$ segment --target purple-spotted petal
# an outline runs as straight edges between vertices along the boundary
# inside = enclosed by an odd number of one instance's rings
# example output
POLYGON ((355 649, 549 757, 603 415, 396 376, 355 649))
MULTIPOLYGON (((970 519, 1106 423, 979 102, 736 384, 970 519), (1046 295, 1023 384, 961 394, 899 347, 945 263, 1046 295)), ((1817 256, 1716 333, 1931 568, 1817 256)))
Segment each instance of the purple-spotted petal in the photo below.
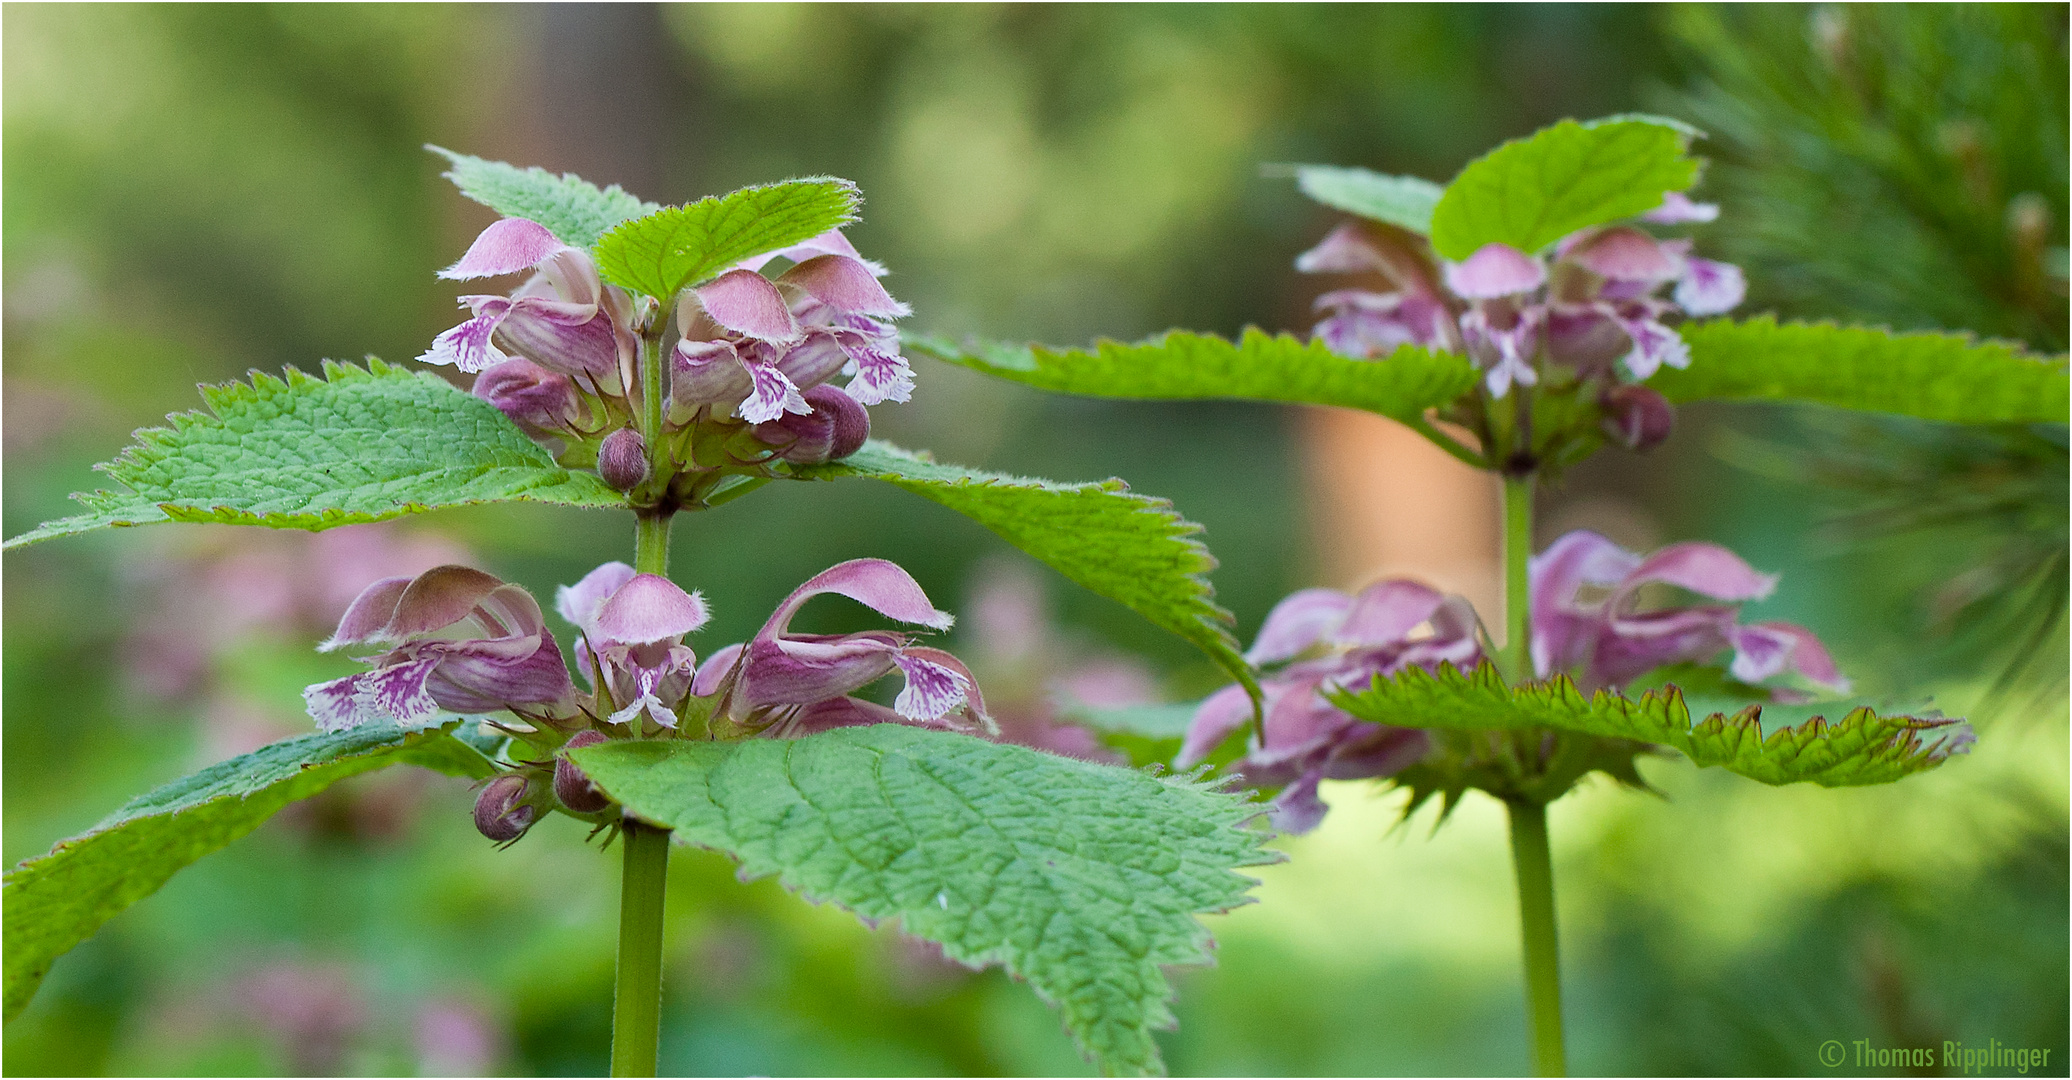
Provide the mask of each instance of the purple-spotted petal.
POLYGON ((606 640, 630 644, 650 643, 676 639, 699 628, 709 620, 709 611, 700 594, 686 592, 666 578, 651 574, 640 574, 631 578, 613 592, 597 611, 594 628, 606 640))
POLYGON ((1446 264, 1445 277, 1448 288, 1457 295, 1467 299, 1487 299, 1530 292, 1546 282, 1546 272, 1542 262, 1501 242, 1484 245, 1463 262, 1446 264))
POLYGON ((442 658, 436 654, 378 668, 361 676, 358 686, 361 707, 405 724, 423 720, 439 714, 441 710, 425 685, 442 658))
POLYGON ((893 708, 902 716, 917 720, 934 720, 942 718, 966 703, 969 683, 965 676, 943 664, 905 652, 894 656, 894 662, 906 679, 906 684, 895 700, 893 708))
MULTIPOLYGON (((763 732, 764 737, 781 738, 798 738, 844 727, 865 726, 884 723, 898 723, 914 726, 913 722, 891 708, 854 697, 839 696, 798 707, 763 732)), ((926 727, 943 727, 938 724, 920 724, 926 727)))
POLYGON ((736 265, 740 268, 759 271, 773 259, 781 257, 796 262, 802 262, 820 255, 842 255, 859 260, 877 276, 885 276, 885 268, 870 260, 863 259, 843 233, 838 228, 829 230, 801 243, 752 257, 736 265))
POLYGON ((356 674, 339 679, 309 686, 303 692, 307 712, 322 731, 333 732, 345 730, 385 718, 365 707, 360 690, 364 675, 356 674))
POLYGON ((1397 579, 1374 583, 1357 594, 1335 635, 1336 643, 1359 646, 1389 645, 1402 641, 1411 631, 1434 616, 1446 599, 1440 592, 1413 581, 1397 579))
POLYGON ((1691 316, 1706 316, 1723 314, 1738 306, 1746 296, 1746 280, 1740 268, 1733 264, 1697 258, 1686 259, 1685 270, 1673 293, 1676 303, 1691 316))
POLYGON ((912 371, 906 360, 895 353, 888 353, 866 344, 849 347, 846 354, 856 363, 856 374, 846 388, 847 393, 861 405, 873 405, 888 401, 902 403, 909 400, 915 384, 912 371))
POLYGON ((788 344, 800 340, 802 332, 780 292, 772 282, 754 271, 734 270, 693 291, 703 310, 715 323, 727 330, 765 341, 788 344))
POLYGON ((833 593, 849 597, 893 619, 927 626, 937 630, 947 630, 954 622, 952 615, 934 608, 917 582, 901 567, 883 559, 857 559, 838 564, 803 583, 774 612, 756 636, 757 641, 773 640, 788 632, 790 620, 808 599, 824 593, 833 593))
POLYGON ((1635 380, 1646 380, 1664 365, 1680 369, 1688 367, 1690 360, 1689 346, 1675 330, 1651 318, 1620 320, 1621 328, 1627 333, 1633 347, 1622 360, 1635 380))
POLYGON ((760 362, 747 362, 743 365, 750 379, 751 391, 737 408, 738 416, 751 423, 761 423, 774 420, 787 413, 810 414, 812 410, 804 399, 796 385, 774 365, 760 362))
POLYGON ((494 712, 514 705, 544 707, 558 715, 572 711, 574 687, 561 654, 552 638, 543 634, 511 641, 472 641, 432 649, 428 645, 426 655, 439 661, 426 679, 426 691, 442 710, 462 714, 494 712), (521 655, 514 657, 503 655, 506 645, 522 646, 521 655))
POLYGON ((546 227, 527 219, 511 217, 494 222, 482 232, 459 261, 438 273, 439 278, 462 280, 503 275, 530 268, 546 260, 565 247, 546 227))
POLYGON ((508 349, 530 359, 551 370, 570 375, 585 375, 599 380, 615 376, 620 364, 622 343, 611 318, 596 305, 583 305, 531 297, 515 300, 497 328, 498 337, 508 349))
POLYGON ((407 575, 381 579, 367 586, 348 608, 333 635, 318 646, 318 651, 329 652, 345 646, 377 641, 388 642, 383 633, 395 614, 397 605, 413 579, 407 575))
POLYGON ((1174 762, 1176 768, 1189 769, 1203 760, 1233 733, 1245 726, 1253 716, 1252 701, 1241 684, 1231 684, 1213 694, 1198 706, 1186 732, 1182 747, 1174 762))
POLYGON ((1252 647, 1245 655, 1246 660, 1255 665, 1269 664, 1289 659, 1334 635, 1353 603, 1352 598, 1335 590, 1315 588, 1298 591, 1283 599, 1268 614, 1252 647))
POLYGON ((890 296, 871 269, 859 259, 840 254, 826 254, 810 258, 795 265, 778 278, 778 283, 795 286, 838 313, 901 319, 911 314, 911 308, 890 296))
POLYGON ((441 366, 450 365, 465 373, 479 372, 507 360, 506 355, 494 345, 491 338, 509 308, 510 301, 494 297, 499 303, 485 306, 476 316, 438 335, 428 349, 417 358, 419 362, 441 366))
POLYGON ((1642 215, 1640 220, 1654 224, 1710 223, 1718 217, 1721 208, 1716 204, 1694 202, 1681 192, 1666 192, 1661 206, 1642 215))

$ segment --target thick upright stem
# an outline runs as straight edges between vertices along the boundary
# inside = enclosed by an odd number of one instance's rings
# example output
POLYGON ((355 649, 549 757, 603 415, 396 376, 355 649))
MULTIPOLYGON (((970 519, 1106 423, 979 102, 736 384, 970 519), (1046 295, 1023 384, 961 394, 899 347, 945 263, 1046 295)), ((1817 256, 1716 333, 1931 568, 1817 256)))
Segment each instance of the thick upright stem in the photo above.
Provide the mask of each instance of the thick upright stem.
POLYGON ((1511 845, 1518 886, 1528 1007, 1535 1074, 1542 1076, 1566 1076, 1566 1066, 1562 1020, 1557 927, 1545 804, 1522 799, 1508 800, 1511 845))
POLYGON ((1530 594, 1528 568, 1532 542, 1534 473, 1520 476, 1506 476, 1504 480, 1505 517, 1503 547, 1504 555, 1506 636, 1499 662, 1502 672, 1513 685, 1533 678, 1530 644, 1530 594))
POLYGON ((657 1073, 662 972, 663 912, 670 832, 629 819, 623 825, 624 854, 618 958, 614 1006, 611 1074, 616 1077, 654 1077, 657 1073))
POLYGON ((667 369, 661 349, 662 331, 667 314, 656 316, 656 327, 642 337, 640 432, 648 448, 651 472, 658 477, 663 475, 668 452, 664 435, 664 399, 667 383, 667 369))
MULTIPOLYGON (((618 953, 613 1019, 612 1076, 653 1077, 657 1071, 663 935, 663 910, 670 832, 627 817, 622 824, 624 853, 618 953)), ((671 516, 667 512, 637 515, 635 568, 638 572, 666 575, 671 516)))

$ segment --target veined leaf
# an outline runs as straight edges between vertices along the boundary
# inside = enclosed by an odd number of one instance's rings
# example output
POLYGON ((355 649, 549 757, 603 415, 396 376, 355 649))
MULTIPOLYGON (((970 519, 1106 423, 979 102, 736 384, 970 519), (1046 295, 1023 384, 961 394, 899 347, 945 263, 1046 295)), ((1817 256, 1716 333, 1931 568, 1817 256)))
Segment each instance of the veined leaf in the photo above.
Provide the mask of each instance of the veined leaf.
POLYGON ((1258 846, 1262 835, 1237 828, 1257 807, 1193 781, 1098 765, 947 732, 883 724, 788 740, 616 742, 571 752, 590 777, 635 815, 672 828, 678 840, 732 855, 748 877, 774 876, 812 901, 832 901, 870 921, 898 918, 904 931, 940 943, 949 957, 971 965, 998 963, 1060 1009, 1066 1027, 1087 1055, 1110 1071, 1144 1073, 1161 1066, 1151 1031, 1173 1024, 1164 965, 1206 963, 1209 936, 1194 916, 1237 907, 1252 882, 1233 869, 1271 860, 1258 846))
POLYGON ((2067 422, 2068 382, 2066 357, 2037 357, 2008 342, 1980 341, 1967 335, 1929 332, 1895 334, 1886 330, 1821 323, 1779 323, 1771 316, 1739 321, 1720 319, 1688 324, 1680 329, 1693 354, 1688 370, 1662 369, 1647 383, 1676 403, 1705 399, 1796 401, 1960 423, 2067 422))
POLYGON ((1347 359, 1315 340, 1305 343, 1288 334, 1269 335, 1253 327, 1234 342, 1216 336, 1176 331, 1134 345, 1102 340, 1090 350, 980 344, 960 348, 940 339, 908 337, 903 340, 913 351, 1044 390, 1107 397, 1147 399, 1233 399, 1329 405, 1360 409, 1403 420, 1421 419, 1428 408, 1449 403, 1473 388, 1479 373, 1466 358, 1405 345, 1386 358, 1372 361, 1347 359))
POLYGON ((1938 766, 1952 754, 1967 751, 1973 735, 1959 718, 1882 716, 1869 706, 1844 703, 1810 706, 1748 706, 1733 714, 1715 713, 1695 723, 1680 690, 1671 685, 1633 699, 1607 690, 1585 697, 1566 676, 1514 689, 1505 685, 1493 666, 1485 663, 1467 674, 1443 664, 1435 675, 1415 666, 1358 692, 1342 690, 1332 695, 1334 703, 1362 719, 1399 726, 1450 729, 1499 729, 1539 726, 1610 738, 1639 740, 1674 747, 1700 766, 1716 766, 1775 786, 1805 780, 1829 787, 1885 783, 1938 766), (1797 722, 1764 735, 1761 719, 1765 710, 1797 722))
POLYGON ((709 197, 684 206, 669 207, 614 228, 596 243, 598 268, 605 279, 647 295, 665 299, 681 288, 702 283, 745 259, 787 247, 856 220, 860 197, 853 183, 835 178, 811 178, 768 185, 747 187, 724 196, 709 197))
POLYGON ((829 479, 851 476, 882 480, 924 497, 971 518, 1084 587, 1132 608, 1154 623, 1197 645, 1256 693, 1256 683, 1229 629, 1235 617, 1212 601, 1213 589, 1204 575, 1217 564, 1204 545, 1193 537, 1201 527, 1180 517, 1165 500, 1130 492, 1122 480, 1068 484, 945 465, 874 439, 855 454, 838 462, 800 469, 799 476, 829 479))
POLYGON ((1440 185, 1418 177, 1381 174, 1363 168, 1320 165, 1302 165, 1294 167, 1298 186, 1305 195, 1327 206, 1403 228, 1422 235, 1430 235, 1434 211, 1444 191, 1440 185))
POLYGON ((443 507, 496 501, 529 501, 593 507, 622 507, 625 501, 593 475, 563 469, 494 407, 427 373, 414 373, 370 359, 370 369, 325 361, 325 380, 288 367, 285 380, 254 371, 251 381, 201 389, 212 412, 173 415, 172 427, 139 430, 136 445, 101 469, 128 489, 74 495, 90 512, 44 524, 5 543, 8 548, 101 528, 177 521, 249 524, 319 530, 341 525, 382 520, 443 507))
POLYGON ((24 861, 4 878, 5 961, 5 1018, 11 1020, 29 1002, 53 962, 121 911, 157 890, 178 871, 250 832, 287 804, 311 796, 348 777, 398 763, 415 764, 451 775, 474 778, 490 775, 495 767, 476 750, 441 730, 407 733, 393 725, 368 726, 344 732, 301 735, 228 760, 158 788, 128 803, 84 834, 58 843, 48 854, 24 861))
POLYGON ((428 145, 426 149, 446 157, 453 165, 445 174, 465 196, 510 217, 528 218, 546 227, 567 245, 588 248, 620 222, 653 214, 662 208, 657 204, 646 202, 614 185, 603 190, 573 174, 557 176, 539 167, 521 168, 428 145))
POLYGON ((1463 260, 1488 243, 1502 243, 1535 254, 1578 229, 1640 215, 1659 206, 1666 192, 1684 190, 1696 182, 1698 163, 1685 153, 1695 128, 1667 118, 1630 114, 1583 123, 1565 119, 1528 137, 1507 142, 1467 165, 1446 188, 1432 215, 1430 234, 1435 249, 1448 260, 1463 260))

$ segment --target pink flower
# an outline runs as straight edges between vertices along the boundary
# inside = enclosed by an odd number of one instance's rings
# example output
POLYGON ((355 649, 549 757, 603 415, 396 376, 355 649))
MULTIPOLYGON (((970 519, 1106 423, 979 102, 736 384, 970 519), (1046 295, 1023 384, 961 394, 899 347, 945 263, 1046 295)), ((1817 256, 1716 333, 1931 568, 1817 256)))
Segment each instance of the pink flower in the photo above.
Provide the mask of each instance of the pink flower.
POLYGON ((599 566, 575 585, 557 590, 556 611, 583 632, 576 649, 579 666, 594 683, 599 670, 604 676, 597 689, 607 691, 616 709, 607 717, 611 723, 629 724, 644 717, 663 728, 674 728, 678 722, 677 708, 689 692, 696 665, 695 653, 681 642, 684 635, 700 628, 710 617, 701 595, 686 592, 663 576, 637 573, 621 561, 599 566))
POLYGON ((465 565, 434 567, 417 577, 389 577, 369 585, 346 611, 333 637, 319 647, 324 652, 352 645, 390 646, 387 652, 361 659, 374 670, 308 687, 303 694, 308 712, 323 730, 336 731, 386 719, 411 727, 446 715, 505 711, 565 717, 574 713, 573 687, 561 656, 530 593, 465 565), (482 636, 460 639, 434 637, 463 621, 471 624, 482 636))
MULTIPOLYGON (((1465 669, 1480 660, 1476 618, 1466 602, 1408 580, 1387 580, 1350 595, 1327 589, 1309 589, 1290 595, 1271 611, 1246 658, 1257 665, 1287 664, 1259 681, 1265 698, 1263 736, 1255 736, 1235 768, 1247 782, 1285 786, 1270 805, 1275 827, 1291 833, 1307 832, 1321 821, 1327 809, 1317 794, 1320 780, 1391 776, 1420 759, 1431 745, 1424 731, 1380 725, 1357 719, 1332 705, 1321 691, 1335 688, 1362 689, 1376 676, 1390 676, 1413 664, 1430 669, 1446 662, 1465 669)), ((1182 769, 1197 764, 1250 720, 1253 708, 1241 685, 1232 684, 1206 699, 1197 710, 1175 764, 1182 769)))
POLYGON ((891 722, 931 727, 989 728, 989 720, 975 680, 962 662, 945 651, 916 645, 910 635, 891 631, 866 631, 840 635, 792 634, 790 622, 809 598, 826 593, 842 594, 898 621, 944 630, 952 624, 951 616, 934 608, 916 582, 899 566, 876 558, 841 563, 804 583, 783 602, 751 641, 719 650, 700 667, 691 691, 699 696, 721 695, 719 709, 732 723, 778 737, 790 737, 845 726, 891 722), (848 695, 897 670, 906 683, 890 708, 848 695))
POLYGON ((678 309, 679 341, 673 358, 672 417, 680 422, 706 406, 727 409, 750 423, 769 423, 789 414, 811 415, 814 411, 801 392, 847 371, 854 372, 845 394, 861 405, 908 400, 913 385, 911 371, 897 350, 897 332, 885 320, 905 317, 911 309, 891 297, 877 280, 884 270, 859 257, 838 231, 745 264, 696 289, 678 309), (799 260, 773 281, 758 272, 761 265, 779 254, 799 260))
POLYGON ((438 336, 419 360, 424 363, 454 366, 464 372, 481 372, 519 354, 546 369, 587 382, 600 392, 621 395, 639 345, 632 331, 631 298, 621 289, 603 284, 588 253, 559 243, 545 227, 523 218, 505 218, 486 228, 463 258, 440 276, 461 279, 498 276, 533 267, 538 271, 510 296, 470 295, 459 298, 473 317, 438 336))
POLYGON ((1584 690, 1619 687, 1666 664, 1705 663, 1731 649, 1730 675, 1745 683, 1757 683, 1791 671, 1826 689, 1842 693, 1850 686, 1818 639, 1804 627, 1778 622, 1741 625, 1737 604, 1769 595, 1777 578, 1756 572, 1731 551, 1712 543, 1690 542, 1668 546, 1643 559, 1593 532, 1577 531, 1564 535, 1531 560, 1532 652, 1536 672, 1542 679, 1558 671, 1573 671, 1584 690), (1638 590, 1650 583, 1668 584, 1725 603, 1638 611, 1638 590))

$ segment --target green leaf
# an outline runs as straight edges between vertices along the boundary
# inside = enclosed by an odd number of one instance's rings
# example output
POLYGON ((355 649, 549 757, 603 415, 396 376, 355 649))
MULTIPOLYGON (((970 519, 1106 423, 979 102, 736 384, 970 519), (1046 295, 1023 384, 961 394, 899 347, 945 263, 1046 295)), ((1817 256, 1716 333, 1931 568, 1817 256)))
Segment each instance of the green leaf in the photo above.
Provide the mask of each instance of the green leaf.
POLYGON ((133 447, 101 469, 128 489, 74 495, 90 512, 41 525, 6 542, 8 548, 101 528, 178 521, 250 524, 318 530, 346 524, 377 521, 444 507, 486 502, 527 501, 591 507, 624 507, 624 499, 592 475, 563 469, 495 408, 428 373, 414 373, 370 359, 371 370, 325 361, 326 382, 290 367, 284 380, 254 371, 251 382, 201 388, 212 414, 197 412, 172 416, 172 427, 141 430, 133 447))
POLYGON ((836 178, 812 178, 745 188, 724 196, 709 197, 684 206, 669 207, 615 228, 596 243, 599 270, 605 279, 647 295, 666 299, 681 288, 701 283, 745 259, 786 247, 855 221, 861 197, 853 183, 836 178))
POLYGON ((976 521, 1084 587, 1132 608, 1154 623, 1197 645, 1256 693, 1256 682, 1229 629, 1235 617, 1212 601, 1214 591, 1204 575, 1217 565, 1212 555, 1194 536, 1201 527, 1178 516, 1168 501, 1131 492, 1122 480, 1068 484, 946 465, 874 439, 846 460, 800 469, 801 477, 828 479, 855 476, 883 481, 930 499, 976 521))
POLYGON ((286 805, 315 794, 345 778, 398 763, 415 764, 451 775, 480 779, 495 769, 479 752, 442 731, 407 733, 392 725, 371 725, 348 731, 295 737, 220 763, 139 796, 82 835, 57 843, 48 854, 27 860, 6 875, 2 888, 6 929, 4 1011, 10 1022, 29 1002, 53 962, 124 909, 156 891, 178 871, 248 833, 286 805))
POLYGON ((1294 167, 1299 189, 1315 201, 1334 208, 1403 228, 1421 235, 1430 235, 1434 211, 1444 191, 1440 185, 1417 177, 1380 174, 1363 168, 1320 165, 1302 165, 1294 167))
POLYGON ((445 175, 469 198, 510 217, 528 218, 546 227, 567 245, 589 248, 618 223, 652 214, 662 208, 623 191, 617 184, 601 190, 571 173, 557 177, 538 166, 524 169, 427 145, 426 149, 446 157, 453 165, 445 175))
POLYGON ((1667 192, 1685 190, 1696 181, 1698 162, 1685 153, 1695 129, 1667 118, 1628 114, 1585 123, 1564 120, 1529 137, 1506 143, 1471 163, 1448 185, 1432 216, 1430 234, 1435 249, 1448 260, 1463 260, 1488 243, 1501 243, 1535 254, 1577 229, 1637 216, 1658 207, 1667 192))
POLYGON ((1606 690, 1585 698, 1566 675, 1515 689, 1505 685, 1493 666, 1486 663, 1466 674, 1444 664, 1434 674, 1412 666, 1391 679, 1377 678, 1367 690, 1332 694, 1333 702, 1361 719, 1398 726, 1466 730, 1548 727, 1608 738, 1637 740, 1674 747, 1700 766, 1716 766, 1773 785, 1807 781, 1828 787, 1885 783, 1934 767, 1970 746, 1971 734, 1959 718, 1882 716, 1866 704, 1828 703, 1809 706, 1749 705, 1730 715, 1716 712, 1696 724, 1680 690, 1672 685, 1631 698, 1606 690), (1772 714, 1774 731, 1765 737, 1761 720, 1765 710, 1772 714), (1844 713, 1838 722, 1825 717, 1844 713))
POLYGON ((1232 870, 1271 861, 1258 847, 1262 835, 1237 827, 1259 808, 1192 780, 1103 766, 947 732, 880 724, 792 740, 616 742, 571 752, 590 777, 635 815, 673 828, 678 840, 730 854, 750 878, 773 875, 811 901, 836 903, 870 921, 898 918, 904 931, 940 943, 951 958, 972 965, 998 963, 1060 1009, 1067 1029, 1087 1055, 1110 1071, 1152 1072, 1161 1066, 1151 1031, 1173 1025, 1164 965, 1207 963, 1209 935, 1194 917, 1239 906, 1252 882, 1232 870))
POLYGON ((1149 399, 1235 399, 1327 405, 1367 410, 1404 421, 1421 420, 1426 409, 1451 402, 1473 388, 1479 373, 1466 358, 1405 345, 1381 361, 1352 360, 1332 352, 1320 341, 1303 342, 1288 334, 1270 335, 1252 327, 1236 343, 1214 336, 1176 330, 1134 345, 1102 340, 1089 350, 979 344, 959 348, 941 339, 908 337, 902 340, 911 350, 978 371, 1050 391, 1107 397, 1149 399))
POLYGON ((2068 413, 2067 358, 2034 356, 2013 343, 1977 340, 1967 335, 1931 332, 1896 334, 1886 330, 1821 323, 1779 323, 1771 316, 1739 321, 1720 319, 1688 324, 1680 329, 1693 354, 1688 370, 1664 368, 1647 382, 1675 403, 1706 399, 1805 402, 1958 423, 2067 422, 2068 413))

